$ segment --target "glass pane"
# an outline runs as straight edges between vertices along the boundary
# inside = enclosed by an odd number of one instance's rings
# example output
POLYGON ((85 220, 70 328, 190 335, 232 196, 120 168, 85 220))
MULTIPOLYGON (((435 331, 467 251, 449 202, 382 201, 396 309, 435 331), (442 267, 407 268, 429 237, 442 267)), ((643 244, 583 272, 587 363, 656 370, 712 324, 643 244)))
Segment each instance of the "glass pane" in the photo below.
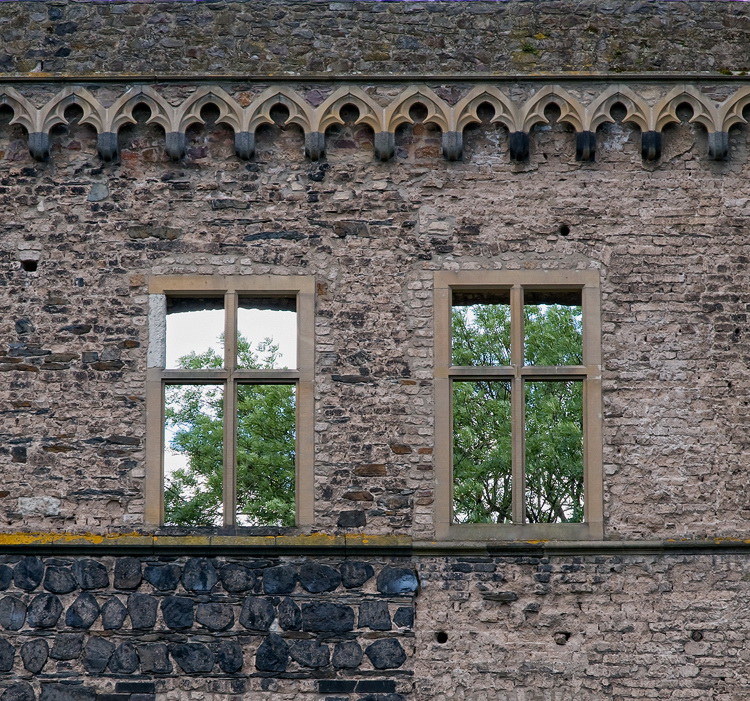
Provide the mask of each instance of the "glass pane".
POLYGON ((524 290, 524 364, 529 365, 553 366, 558 365, 579 365, 583 363, 582 350, 583 344, 581 290, 524 290))
POLYGON ((295 385, 269 384, 254 384, 238 386, 237 418, 237 524, 241 526, 262 525, 295 526, 296 392, 295 385))
POLYGON ((222 297, 201 298, 171 297, 167 299, 166 336, 166 368, 218 368, 223 366, 223 338, 225 321, 224 310, 224 301, 222 297))
POLYGON ((510 310, 510 290, 496 290, 454 291, 452 302, 452 364, 459 366, 490 366, 509 365, 511 361, 510 340, 511 317, 510 310))
POLYGON ((164 479, 165 524, 188 526, 218 526, 223 524, 223 386, 211 385, 170 385, 165 388, 164 479))
POLYGON ((583 522, 583 384, 579 381, 527 381, 525 385, 525 421, 526 521, 531 522, 583 522))
POLYGON ((500 381, 454 381, 452 385, 453 391, 453 517, 455 523, 503 523, 512 521, 511 482, 512 471, 511 460, 511 383, 500 381))
POLYGON ((240 297, 237 317, 238 331, 238 367, 247 369, 266 368, 287 368, 292 369, 297 367, 297 329, 296 298, 240 297))

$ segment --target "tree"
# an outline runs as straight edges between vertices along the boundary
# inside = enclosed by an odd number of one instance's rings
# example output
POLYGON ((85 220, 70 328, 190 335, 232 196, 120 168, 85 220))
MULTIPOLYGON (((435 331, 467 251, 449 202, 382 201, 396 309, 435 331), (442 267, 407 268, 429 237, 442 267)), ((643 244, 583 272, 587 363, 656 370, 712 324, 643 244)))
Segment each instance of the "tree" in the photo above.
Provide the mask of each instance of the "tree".
MULTIPOLYGON (((295 525, 295 389, 293 385, 275 384, 244 384, 239 386, 237 401, 237 521, 239 525, 295 525)), ((208 526, 221 525, 223 505, 223 431, 224 405, 222 388, 212 385, 177 385, 167 387, 165 421, 167 430, 173 432, 168 446, 176 453, 185 457, 186 464, 167 475, 165 482, 165 523, 175 525, 208 526)), ((248 341, 240 335, 237 343, 239 366, 246 368, 277 368, 278 348, 269 338, 260 343, 254 351, 248 341)), ((211 349, 201 354, 192 353, 180 359, 179 367, 187 369, 222 368, 224 359, 211 349)))
MULTIPOLYGON (((500 380, 453 381, 454 436, 453 440, 454 516, 459 523, 501 523, 512 521, 511 487, 512 477, 512 459, 511 382, 500 380)), ((579 522, 583 520, 583 466, 582 383, 570 381, 526 381, 525 386, 525 514, 527 522, 579 522)), ((453 364, 466 366, 494 366, 511 364, 510 309, 507 304, 476 304, 464 307, 454 306, 452 318, 453 364)), ((577 365, 582 363, 582 324, 580 307, 557 304, 525 305, 524 312, 524 362, 528 365, 577 365)))

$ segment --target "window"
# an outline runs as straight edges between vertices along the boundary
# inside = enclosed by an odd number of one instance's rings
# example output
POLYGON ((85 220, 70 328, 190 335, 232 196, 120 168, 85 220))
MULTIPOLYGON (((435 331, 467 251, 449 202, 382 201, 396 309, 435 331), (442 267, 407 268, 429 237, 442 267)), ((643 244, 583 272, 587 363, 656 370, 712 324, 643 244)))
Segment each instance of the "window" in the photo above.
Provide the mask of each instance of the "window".
POLYGON ((473 272, 440 272, 435 275, 435 349, 436 435, 436 523, 438 539, 569 539, 602 538, 601 413, 601 371, 599 285, 598 271, 481 271, 473 272))
POLYGON ((313 511, 313 386, 314 280, 309 277, 281 276, 166 276, 152 278, 149 284, 150 326, 147 379, 147 457, 146 522, 155 525, 234 527, 251 526, 291 526, 311 523, 313 511))

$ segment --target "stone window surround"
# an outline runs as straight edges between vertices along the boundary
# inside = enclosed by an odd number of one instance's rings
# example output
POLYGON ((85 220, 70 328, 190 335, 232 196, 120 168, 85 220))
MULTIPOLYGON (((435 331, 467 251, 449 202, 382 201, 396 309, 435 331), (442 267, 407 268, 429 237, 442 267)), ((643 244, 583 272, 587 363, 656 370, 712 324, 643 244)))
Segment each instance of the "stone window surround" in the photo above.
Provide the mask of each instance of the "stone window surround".
MULTIPOLYGON (((150 526, 161 526, 164 520, 163 486, 164 482, 163 448, 164 434, 164 385, 178 383, 195 384, 222 383, 227 389, 225 396, 225 417, 233 417, 235 413, 235 391, 238 383, 257 383, 280 382, 297 385, 296 427, 297 434, 295 487, 296 497, 296 522, 299 527, 313 523, 314 508, 314 302, 315 281, 313 276, 269 275, 226 276, 210 275, 166 275, 151 277, 148 282, 149 298, 149 340, 146 391, 147 432, 146 446, 145 523, 150 526), (237 295, 245 294, 296 295, 297 303, 297 368, 293 370, 252 370, 235 368, 237 295), (218 370, 201 370, 165 369, 166 327, 166 300, 168 296, 208 295, 225 295, 225 368, 218 370)), ((224 527, 235 527, 236 481, 236 421, 230 418, 224 424, 224 527)))
MULTIPOLYGON (((599 270, 579 270, 485 271, 437 271, 434 276, 435 390, 436 423, 435 470, 435 526, 437 540, 600 540, 603 536, 600 290, 599 270), (457 379, 508 378, 514 385, 514 397, 521 397, 524 379, 561 379, 566 376, 583 381, 584 465, 584 523, 455 524, 452 513, 452 380, 457 379), (496 368, 459 368, 451 365, 451 314, 453 289, 505 288, 511 290, 511 315, 513 320, 523 318, 523 287, 536 288, 582 289, 583 315, 583 366, 540 368, 523 366, 520 357, 523 340, 522 324, 513 323, 511 334, 514 364, 496 368)), ((522 410, 514 409, 512 422, 514 483, 523 475, 523 433, 522 410)), ((524 490, 513 490, 514 514, 523 512, 524 490)))

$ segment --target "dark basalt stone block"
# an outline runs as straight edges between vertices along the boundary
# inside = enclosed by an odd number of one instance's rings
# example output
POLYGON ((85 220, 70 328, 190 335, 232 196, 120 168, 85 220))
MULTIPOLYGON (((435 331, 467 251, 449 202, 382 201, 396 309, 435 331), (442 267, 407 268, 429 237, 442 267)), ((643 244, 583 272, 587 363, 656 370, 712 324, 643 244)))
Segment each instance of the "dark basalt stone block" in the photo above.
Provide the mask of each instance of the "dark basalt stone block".
POLYGON ((9 566, 4 564, 0 564, 0 590, 5 590, 9 587, 11 582, 13 578, 13 569, 9 566))
POLYGON ((104 671, 108 664, 111 657, 115 650, 115 645, 110 641, 100 637, 91 637, 84 647, 83 662, 86 671, 90 673, 100 673, 104 671))
POLYGON ((391 669, 400 667, 406 660, 406 655, 399 641, 394 639, 381 639, 368 646, 365 653, 373 665, 377 669, 391 669))
POLYGON ((13 668, 15 649, 11 643, 4 639, 0 638, 0 672, 8 672, 13 668))
POLYGON ((344 587, 349 588, 353 588, 360 587, 374 575, 374 569, 370 564, 356 561, 345 561, 340 568, 344 587))
POLYGON ((356 669, 360 664, 363 656, 363 652, 359 644, 355 641, 344 641, 335 644, 332 660, 333 666, 338 669, 356 669))
POLYGON ((139 665, 139 659, 134 645, 129 642, 123 642, 113 653, 109 661, 108 667, 111 672, 117 674, 131 674, 137 670, 139 665))
POLYGON ((661 156, 662 146, 662 136, 661 132, 655 131, 642 132, 641 139, 641 153, 643 160, 652 161, 658 160, 661 156))
POLYGON ((7 630, 20 630, 23 626, 25 621, 27 608, 24 602, 20 599, 12 595, 3 597, 0 601, 0 626, 7 630))
POLYGON ((287 643, 278 635, 272 632, 259 647, 256 653, 255 664, 256 668, 260 671, 279 672, 284 672, 288 666, 289 656, 289 649, 287 643))
POLYGON ((38 557, 32 556, 22 557, 16 565, 14 570, 13 577, 14 583, 17 588, 27 591, 33 591, 41 583, 44 573, 44 565, 38 557))
POLYGON ((80 633, 61 633, 56 636, 49 656, 57 660, 70 660, 77 659, 81 654, 83 647, 84 634, 80 633))
POLYGON ((193 624, 194 620, 194 604, 193 600, 185 597, 173 596, 168 596, 163 599, 160 605, 163 619, 165 623, 169 628, 177 630, 190 628, 193 624))
POLYGON ((52 594, 44 593, 35 596, 28 608, 27 613, 27 619, 29 626, 36 628, 50 628, 55 626, 63 611, 63 607, 58 597, 52 594))
POLYGON ((291 658, 303 666, 313 668, 318 668, 328 666, 330 655, 328 646, 315 640, 301 640, 294 643, 289 650, 291 658))
POLYGON ((373 630, 384 631, 391 630, 392 626, 390 618, 388 604, 384 601, 370 601, 366 600, 360 604, 359 613, 359 620, 358 624, 360 628, 367 627, 373 630))
POLYGON ((64 594, 72 592, 77 586, 76 580, 70 568, 55 566, 51 566, 47 568, 43 581, 43 587, 48 591, 55 594, 64 594))
POLYGON ((301 627, 301 610, 291 598, 285 597, 278 606, 279 625, 285 630, 299 630, 301 627))
POLYGON ((218 581, 218 575, 214 566, 211 561, 205 558, 191 558, 185 564, 182 576, 182 583, 186 590, 196 592, 210 592, 218 581))
POLYGON ((212 631, 222 631, 231 628, 234 623, 234 614, 231 607, 227 604, 211 602, 209 603, 202 603, 198 605, 196 613, 196 620, 207 628, 212 631))
POLYGON ((65 620, 67 626, 74 628, 84 629, 88 629, 98 617, 100 612, 100 608, 96 599, 92 594, 85 592, 78 596, 78 597, 68 609, 65 620))
POLYGON ((77 684, 55 684, 42 684, 42 688, 40 701, 95 701, 96 697, 96 690, 77 684))
POLYGON ((365 512, 361 510, 344 510, 339 513, 337 524, 338 528, 360 528, 366 526, 367 521, 365 512))
POLYGON ((418 580, 415 571, 407 568, 385 567, 378 576, 377 581, 377 587, 379 592, 388 595, 406 595, 416 593, 418 589, 418 580))
POLYGON ((596 133, 589 131, 581 131, 576 134, 576 160, 582 162, 594 162, 596 149, 596 133))
POLYGON ((157 607, 157 601, 153 596, 145 594, 134 594, 129 597, 127 606, 133 629, 148 629, 154 626, 156 621, 157 607))
POLYGON ((36 697, 33 689, 27 682, 20 682, 7 688, 0 697, 0 701, 35 701, 36 697))
POLYGON ((173 658, 182 670, 188 674, 194 674, 207 673, 212 670, 214 663, 214 655, 208 647, 200 643, 181 643, 170 645, 169 650, 173 658))
POLYGON ((285 566, 278 566, 264 570, 263 575, 263 589, 266 594, 279 595, 291 594, 295 587, 297 579, 297 573, 293 567, 285 566))
POLYGON ((113 596, 101 607, 102 625, 105 630, 117 630, 121 628, 128 614, 127 609, 117 596, 113 596))
POLYGON ((326 602, 303 603, 302 612, 302 627, 303 631, 320 632, 344 632, 354 630, 354 613, 352 608, 348 606, 326 602))
POLYGON ((104 588, 109 586, 109 578, 106 567, 95 560, 87 559, 76 560, 73 566, 73 573, 80 587, 85 590, 99 589, 104 588))
POLYGON ((229 674, 233 674, 241 671, 244 663, 242 648, 238 642, 226 640, 212 646, 216 659, 222 671, 229 674))
POLYGON ((399 607, 394 615, 393 620, 397 626, 409 628, 413 627, 414 621, 414 608, 410 606, 406 607, 399 607))
POLYGON ((21 646, 20 653, 25 668, 30 672, 37 675, 43 668, 46 663, 49 656, 49 646, 45 638, 28 641, 21 646))
POLYGON ((308 562, 301 566, 299 570, 298 576, 300 583, 305 590, 311 593, 329 592, 335 590, 340 584, 342 579, 340 574, 337 570, 330 566, 313 562, 308 562))
POLYGON ((137 646, 137 654, 139 658, 142 673, 147 674, 147 673, 168 674, 172 672, 172 665, 169 659, 167 645, 162 643, 151 643, 137 646))
POLYGON ((268 600, 261 597, 253 596, 247 596, 243 603, 240 615, 240 623, 246 628, 250 630, 261 631, 267 631, 274 619, 275 615, 274 607, 268 600))
POLYGON ((179 583, 182 572, 180 566, 173 564, 147 565, 144 571, 143 576, 157 591, 171 591, 175 589, 179 583))
POLYGON ((518 131, 509 133, 509 151, 511 159, 516 162, 522 162, 528 160, 530 152, 530 139, 528 133, 521 131, 518 131))
POLYGON ((250 569, 240 564, 230 563, 220 568, 218 572, 220 579, 225 590, 229 592, 239 592, 250 591, 255 587, 256 579, 255 573, 250 569))
POLYGON ((114 570, 114 584, 115 588, 128 590, 135 589, 139 586, 142 580, 141 563, 137 558, 131 557, 123 557, 117 559, 114 570))

